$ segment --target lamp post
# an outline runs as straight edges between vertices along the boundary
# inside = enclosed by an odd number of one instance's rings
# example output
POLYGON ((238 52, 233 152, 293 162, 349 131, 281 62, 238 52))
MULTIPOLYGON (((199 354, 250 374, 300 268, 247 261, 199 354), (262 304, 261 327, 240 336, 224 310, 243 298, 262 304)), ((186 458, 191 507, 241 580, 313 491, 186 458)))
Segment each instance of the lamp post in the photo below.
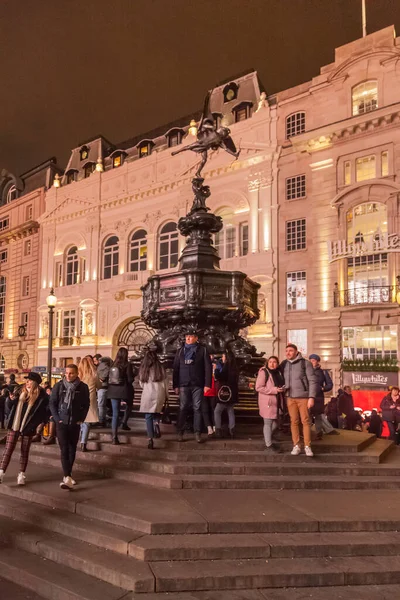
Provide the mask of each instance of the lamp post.
POLYGON ((51 288, 49 296, 46 298, 46 302, 49 309, 49 324, 48 347, 47 374, 49 383, 51 387, 52 359, 53 332, 53 323, 54 309, 56 305, 57 299, 54 293, 54 289, 51 288))

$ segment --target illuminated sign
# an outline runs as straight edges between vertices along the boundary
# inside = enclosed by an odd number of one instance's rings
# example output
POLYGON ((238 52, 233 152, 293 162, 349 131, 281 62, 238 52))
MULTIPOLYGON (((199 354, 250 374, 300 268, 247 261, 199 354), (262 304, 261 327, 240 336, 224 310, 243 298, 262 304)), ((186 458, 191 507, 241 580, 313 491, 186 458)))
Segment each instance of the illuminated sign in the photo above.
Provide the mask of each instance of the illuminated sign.
POLYGON ((396 252, 400 252, 400 234, 395 233, 390 235, 381 233, 380 235, 368 236, 365 240, 363 235, 357 236, 353 242, 349 242, 344 240, 327 241, 329 262, 332 262, 344 258, 383 253, 396 252))

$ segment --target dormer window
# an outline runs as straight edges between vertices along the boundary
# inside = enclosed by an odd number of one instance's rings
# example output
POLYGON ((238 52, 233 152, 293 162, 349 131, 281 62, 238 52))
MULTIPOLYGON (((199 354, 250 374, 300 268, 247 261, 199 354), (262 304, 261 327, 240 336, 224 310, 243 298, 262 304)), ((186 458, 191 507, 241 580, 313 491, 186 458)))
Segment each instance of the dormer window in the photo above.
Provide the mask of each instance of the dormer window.
POLYGON ((125 152, 119 151, 114 151, 111 155, 112 163, 112 167, 115 168, 121 167, 127 154, 125 152))
POLYGON ((152 141, 148 140, 143 140, 138 146, 138 150, 139 158, 142 158, 150 155, 152 151, 154 144, 152 141))
POLYGON ((237 99, 238 93, 238 86, 236 83, 232 82, 230 83, 224 87, 223 92, 224 101, 225 103, 230 102, 233 100, 237 99))
POLYGON ((378 89, 376 80, 371 80, 362 83, 354 87, 352 91, 352 112, 353 116, 366 113, 374 110, 378 108, 378 89))
POLYGON ((243 102, 238 105, 234 107, 232 111, 234 114, 236 123, 242 121, 243 121, 249 118, 251 114, 252 103, 250 102, 243 102))
POLYGON ((306 121, 305 116, 305 112, 298 112, 290 115, 286 118, 286 139, 299 135, 305 132, 305 127, 306 121))
POLYGON ((183 131, 180 129, 175 128, 175 129, 170 130, 166 135, 168 142, 168 147, 173 147, 177 146, 181 144, 183 135, 183 131))
POLYGON ((80 150, 80 159, 81 161, 86 160, 88 159, 89 153, 89 149, 87 146, 83 146, 80 150))
POLYGON ((213 118, 214 120, 214 124, 217 129, 221 126, 221 123, 223 116, 221 113, 212 113, 213 118))
POLYGON ((95 163, 91 162, 88 162, 84 167, 84 177, 87 178, 94 172, 96 167, 95 163))
POLYGON ((70 169, 70 170, 66 172, 66 183, 69 184, 77 180, 78 171, 74 169, 70 169))
POLYGON ((11 202, 16 199, 17 199, 18 195, 18 193, 17 189, 15 185, 11 185, 7 192, 6 201, 7 204, 11 202))

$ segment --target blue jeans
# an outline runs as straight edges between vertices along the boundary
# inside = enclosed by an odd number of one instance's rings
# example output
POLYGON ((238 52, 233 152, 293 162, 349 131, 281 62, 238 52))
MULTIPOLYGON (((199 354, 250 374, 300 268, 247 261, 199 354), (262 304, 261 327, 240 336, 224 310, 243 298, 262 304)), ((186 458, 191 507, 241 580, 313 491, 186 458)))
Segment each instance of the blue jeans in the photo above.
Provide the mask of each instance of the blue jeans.
POLYGON ((111 399, 112 411, 112 433, 113 437, 116 437, 119 423, 119 418, 120 408, 122 400, 120 399, 111 399))
POLYGON ((148 438, 150 439, 154 438, 154 422, 155 422, 159 421, 160 417, 160 413, 146 413, 145 416, 146 426, 148 438))
POLYGON ((106 413, 107 393, 107 389, 100 388, 97 392, 97 399, 99 418, 99 422, 101 423, 105 423, 106 419, 106 413))
POLYGON ((235 428, 235 414, 233 405, 226 405, 221 403, 217 403, 214 413, 215 425, 216 429, 221 429, 222 413, 226 410, 228 415, 229 429, 232 430, 235 428))
POLYGON ((183 433, 185 429, 186 419, 190 406, 193 406, 194 416, 194 429, 196 433, 200 433, 202 427, 201 404, 203 398, 204 390, 202 387, 181 387, 179 392, 180 408, 179 417, 177 427, 178 431, 183 433))
POLYGON ((86 422, 85 422, 81 424, 81 443, 87 443, 90 429, 90 423, 86 422))

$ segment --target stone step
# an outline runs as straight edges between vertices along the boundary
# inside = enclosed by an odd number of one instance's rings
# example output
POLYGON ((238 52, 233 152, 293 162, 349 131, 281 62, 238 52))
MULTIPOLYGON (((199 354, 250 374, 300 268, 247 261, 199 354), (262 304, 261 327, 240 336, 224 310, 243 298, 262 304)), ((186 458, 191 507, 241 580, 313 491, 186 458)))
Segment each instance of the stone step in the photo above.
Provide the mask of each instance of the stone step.
POLYGON ((156 592, 173 592, 203 590, 214 590, 301 587, 337 586, 369 584, 376 585, 400 583, 400 556, 371 557, 322 558, 284 559, 279 558, 225 561, 202 561, 200 570, 197 561, 153 562, 151 567, 156 579, 156 592))
MULTIPOLYGON (((126 590, 108 584, 96 578, 74 570, 66 566, 55 563, 17 548, 1 546, 0 551, 0 571, 3 578, 13 582, 17 581, 20 586, 36 593, 48 600, 122 600, 127 598, 126 590)), ((11 598, 4 598, 4 600, 14 600, 11 598)))
POLYGON ((142 533, 81 516, 75 513, 53 508, 49 508, 13 497, 0 495, 0 515, 20 522, 32 524, 45 530, 60 534, 97 546, 126 555, 131 542, 145 534, 142 533))
POLYGON ((11 581, 7 581, 7 580, 0 577, 0 597, 4 600, 44 600, 44 597, 39 595, 35 592, 22 587, 11 581))
MULTIPOLYGON (((245 589, 237 591, 232 590, 226 591, 217 590, 214 592, 210 591, 178 592, 173 594, 173 600, 393 600, 399 596, 400 592, 400 586, 395 584, 393 585, 376 585, 336 586, 328 587, 322 586, 316 587, 287 588, 283 590, 277 589, 261 589, 255 590, 245 589)), ((132 596, 134 600, 172 600, 171 593, 153 593, 136 595, 132 596)))
POLYGON ((144 536, 131 542, 129 546, 129 554, 140 560, 153 561, 172 561, 242 559, 273 558, 289 558, 363 556, 383 556, 400 555, 400 532, 377 532, 372 537, 370 532, 336 532, 322 533, 316 533, 281 534, 209 534, 144 536))
POLYGON ((98 579, 118 588, 122 588, 128 591, 143 592, 154 591, 154 577, 147 563, 137 560, 133 556, 124 555, 91 545, 85 542, 43 530, 39 527, 29 524, 21 524, 17 529, 14 522, 0 518, 0 525, 1 535, 8 545, 39 556, 52 562, 98 579))

